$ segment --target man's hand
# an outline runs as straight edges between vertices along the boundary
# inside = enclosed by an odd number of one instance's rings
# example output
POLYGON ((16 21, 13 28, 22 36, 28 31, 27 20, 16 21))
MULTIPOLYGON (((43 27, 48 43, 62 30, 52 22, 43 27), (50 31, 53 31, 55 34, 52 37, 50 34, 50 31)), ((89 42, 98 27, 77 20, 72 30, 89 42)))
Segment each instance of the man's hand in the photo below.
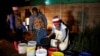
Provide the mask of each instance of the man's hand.
POLYGON ((57 47, 58 47, 61 42, 61 41, 57 39, 57 43, 56 41, 57 47))

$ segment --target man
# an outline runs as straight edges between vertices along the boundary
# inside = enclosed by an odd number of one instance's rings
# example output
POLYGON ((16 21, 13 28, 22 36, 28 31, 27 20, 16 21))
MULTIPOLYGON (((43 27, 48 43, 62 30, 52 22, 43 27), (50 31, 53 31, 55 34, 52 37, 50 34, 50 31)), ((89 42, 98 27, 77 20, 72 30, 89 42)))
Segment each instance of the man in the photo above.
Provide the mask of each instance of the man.
POLYGON ((46 36, 49 37, 53 34, 55 34, 55 39, 59 40, 58 41, 57 44, 59 49, 62 51, 65 51, 63 50, 67 49, 67 47, 69 43, 69 35, 68 37, 69 33, 69 30, 66 25, 64 25, 58 17, 59 16, 55 16, 53 19, 53 23, 52 30, 50 34, 51 35, 46 36))
POLYGON ((10 23, 10 27, 12 34, 13 32, 14 38, 14 44, 16 51, 17 49, 17 45, 19 41, 23 40, 22 35, 25 30, 26 32, 26 29, 23 25, 21 21, 21 20, 18 8, 19 7, 15 6, 13 8, 12 6, 13 14, 12 12, 9 16, 8 14, 8 20, 10 23))

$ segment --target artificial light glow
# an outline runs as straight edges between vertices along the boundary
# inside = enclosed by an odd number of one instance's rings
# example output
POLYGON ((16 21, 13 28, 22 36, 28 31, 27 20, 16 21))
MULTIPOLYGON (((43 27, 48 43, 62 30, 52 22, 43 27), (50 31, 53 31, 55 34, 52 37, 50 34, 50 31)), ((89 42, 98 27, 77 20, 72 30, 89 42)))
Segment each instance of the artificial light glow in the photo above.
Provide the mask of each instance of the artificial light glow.
POLYGON ((49 5, 51 3, 49 2, 51 1, 47 0, 45 2, 46 5, 49 5))
POLYGON ((29 25, 29 18, 26 18, 25 23, 26 21, 26 25, 29 25))

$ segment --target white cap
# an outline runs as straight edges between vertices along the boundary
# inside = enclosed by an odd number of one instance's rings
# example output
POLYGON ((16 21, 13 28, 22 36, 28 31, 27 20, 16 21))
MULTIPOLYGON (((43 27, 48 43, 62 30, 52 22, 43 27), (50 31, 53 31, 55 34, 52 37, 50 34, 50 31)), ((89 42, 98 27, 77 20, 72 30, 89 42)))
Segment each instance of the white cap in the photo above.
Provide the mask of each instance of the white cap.
POLYGON ((18 7, 16 6, 11 8, 13 9, 11 10, 18 10, 18 7))

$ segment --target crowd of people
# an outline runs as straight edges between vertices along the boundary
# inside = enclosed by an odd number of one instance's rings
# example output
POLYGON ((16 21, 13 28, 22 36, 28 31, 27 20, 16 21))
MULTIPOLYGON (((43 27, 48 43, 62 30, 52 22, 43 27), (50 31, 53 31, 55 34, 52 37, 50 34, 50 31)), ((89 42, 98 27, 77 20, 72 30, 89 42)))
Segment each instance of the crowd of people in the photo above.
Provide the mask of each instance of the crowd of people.
MULTIPOLYGON (((75 37, 71 37, 71 40, 70 38, 69 34, 70 36, 71 34, 72 29, 73 31, 72 26, 74 25, 74 21, 73 23, 72 21, 73 24, 69 25, 68 26, 69 22, 71 21, 68 21, 68 23, 64 23, 63 20, 61 20, 58 16, 54 16, 52 20, 53 25, 52 26, 52 30, 50 34, 48 36, 47 33, 47 25, 48 25, 46 16, 37 8, 35 7, 32 8, 32 12, 30 16, 29 17, 29 26, 27 31, 25 24, 24 26, 23 23, 21 19, 20 12, 19 14, 19 9, 16 5, 15 7, 12 7, 13 13, 9 14, 8 16, 7 14, 7 21, 8 27, 13 36, 13 41, 16 51, 17 49, 18 42, 19 43, 23 41, 27 41, 26 42, 31 40, 35 40, 37 42, 37 46, 41 46, 41 44, 42 46, 41 41, 44 41, 41 39, 50 39, 53 34, 55 35, 54 39, 57 39, 57 43, 56 43, 59 48, 62 48, 59 50, 65 51, 63 50, 68 49, 69 44, 70 46, 70 41, 73 42, 72 39, 73 38, 75 37), (59 47, 61 46, 65 46, 64 45, 66 46, 63 48, 59 47)), ((47 44, 49 44, 48 42, 47 44)))

